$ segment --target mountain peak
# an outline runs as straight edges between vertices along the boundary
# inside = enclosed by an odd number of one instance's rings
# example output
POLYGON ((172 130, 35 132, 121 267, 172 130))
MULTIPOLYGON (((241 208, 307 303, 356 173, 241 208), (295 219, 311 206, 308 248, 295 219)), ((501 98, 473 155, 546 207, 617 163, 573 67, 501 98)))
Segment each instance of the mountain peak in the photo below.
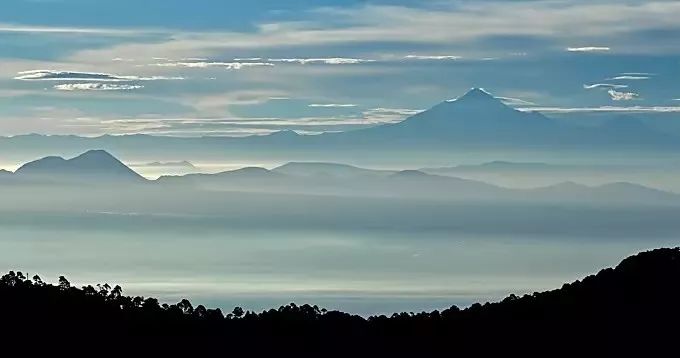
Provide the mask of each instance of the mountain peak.
POLYGON ((112 160, 119 161, 115 157, 106 151, 104 150, 90 150, 70 160, 94 160, 98 161, 103 160, 112 160))
POLYGON ((484 101, 501 102, 489 92, 482 88, 472 88, 462 96, 452 100, 448 100, 447 102, 457 102, 478 101, 484 101))

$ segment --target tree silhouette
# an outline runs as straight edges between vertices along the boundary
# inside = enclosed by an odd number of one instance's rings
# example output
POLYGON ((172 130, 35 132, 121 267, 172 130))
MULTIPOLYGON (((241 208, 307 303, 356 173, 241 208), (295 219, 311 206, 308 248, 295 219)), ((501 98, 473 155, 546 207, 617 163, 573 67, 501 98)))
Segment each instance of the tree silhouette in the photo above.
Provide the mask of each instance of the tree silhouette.
POLYGON ((224 355, 226 345, 229 353, 253 356, 337 356, 404 356, 527 355, 530 351, 554 356, 569 353, 579 356, 627 356, 635 353, 641 356, 674 355, 680 319, 680 248, 649 251, 627 258, 618 265, 551 291, 521 295, 513 294, 496 303, 477 303, 463 309, 453 306, 442 311, 397 313, 366 318, 337 311, 329 311, 310 304, 291 304, 257 313, 237 307, 226 318, 220 309, 208 309, 202 305, 195 307, 186 298, 175 304, 162 304, 155 298, 124 296, 121 286, 98 285, 75 288, 61 275, 56 286, 42 281, 37 275, 30 279, 24 273, 11 271, 0 278, 0 330, 3 334, 5 350, 17 346, 18 338, 31 337, 31 344, 23 348, 33 353, 42 348, 52 348, 49 342, 65 347, 68 342, 104 342, 115 345, 118 350, 145 347, 153 350, 152 356, 177 356, 182 348, 190 348, 186 356, 224 355))
POLYGON ((239 307, 235 307, 232 312, 232 314, 235 318, 239 318, 243 317, 244 313, 244 312, 243 308, 239 307))

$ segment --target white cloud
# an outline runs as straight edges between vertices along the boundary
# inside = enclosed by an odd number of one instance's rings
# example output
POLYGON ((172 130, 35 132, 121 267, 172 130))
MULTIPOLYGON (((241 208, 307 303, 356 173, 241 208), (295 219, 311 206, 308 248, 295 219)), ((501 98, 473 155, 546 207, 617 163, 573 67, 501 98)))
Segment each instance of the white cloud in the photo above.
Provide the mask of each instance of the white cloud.
POLYGON ((281 98, 288 97, 286 92, 278 90, 269 89, 259 90, 251 89, 253 90, 240 90, 217 93, 203 94, 193 94, 177 99, 178 102, 190 107, 194 108, 197 114, 203 116, 218 116, 231 115, 230 107, 241 105, 256 105, 265 103, 270 101, 274 98, 281 98))
MULTIPOLYGON (((135 36, 139 35, 139 31, 130 29, 92 28, 64 27, 34 26, 29 26, 10 24, 0 24, 0 32, 19 33, 41 33, 64 34, 80 34, 101 35, 120 36, 122 35, 135 36)), ((145 30, 144 32, 148 34, 151 31, 145 30)))
POLYGON ((646 80, 650 78, 649 76, 629 75, 620 75, 622 76, 618 76, 608 79, 609 80, 646 80))
POLYGON ((341 104, 331 103, 329 104, 309 104, 308 107, 317 108, 346 108, 357 107, 357 105, 355 104, 341 104))
POLYGON ((396 123, 402 121, 406 118, 422 112, 423 110, 410 109, 396 108, 374 108, 363 112, 363 118, 364 122, 373 124, 377 124, 396 123))
POLYGON ((70 84, 63 84, 55 85, 54 88, 58 90, 65 91, 126 91, 139 89, 144 88, 144 86, 138 85, 115 84, 105 83, 72 83, 70 84))
POLYGON ((304 64, 324 64, 335 65, 356 64, 372 62, 375 62, 375 60, 366 59, 348 58, 275 58, 273 59, 268 59, 269 62, 293 63, 304 64))
POLYGON ((116 82, 139 81, 173 80, 183 80, 183 77, 174 77, 158 76, 142 77, 138 76, 120 75, 104 73, 69 71, 55 70, 31 70, 19 72, 14 79, 28 81, 81 81, 85 80, 101 82, 116 82))
POLYGON ((656 75, 654 73, 642 72, 623 72, 625 73, 621 73, 621 75, 638 76, 645 76, 649 77, 654 76, 656 75))
POLYGON ((622 107, 614 106, 603 106, 601 107, 542 107, 522 108, 518 108, 518 110, 529 112, 533 111, 543 113, 577 113, 582 112, 586 113, 593 112, 610 112, 633 113, 680 113, 680 106, 653 106, 649 107, 639 106, 622 107))
POLYGON ((506 97, 495 96, 495 98, 499 100, 508 105, 513 106, 529 105, 530 106, 536 105, 535 103, 524 100, 518 98, 506 97))
POLYGON ((589 47, 568 47, 566 50, 569 52, 606 52, 611 50, 611 48, 609 47, 603 47, 591 46, 589 47))
POLYGON ((461 56, 449 55, 408 55, 403 58, 409 60, 458 60, 463 58, 461 56))
POLYGON ((595 84, 587 85, 583 85, 584 89, 620 89, 626 88, 630 87, 627 85, 617 84, 601 83, 597 83, 595 84))
POLYGON ((275 65, 273 63, 265 62, 217 62, 195 61, 190 62, 166 62, 153 64, 153 66, 164 67, 173 67, 196 68, 222 67, 231 70, 239 70, 244 68, 255 67, 271 67, 275 65))
POLYGON ((613 89, 609 89, 608 93, 611 97, 612 100, 617 101, 626 101, 633 100, 639 97, 639 94, 632 92, 623 92, 617 91, 613 89))
POLYGON ((394 108, 373 108, 368 111, 372 113, 393 114, 405 116, 415 115, 416 114, 424 111, 425 110, 417 109, 394 108))

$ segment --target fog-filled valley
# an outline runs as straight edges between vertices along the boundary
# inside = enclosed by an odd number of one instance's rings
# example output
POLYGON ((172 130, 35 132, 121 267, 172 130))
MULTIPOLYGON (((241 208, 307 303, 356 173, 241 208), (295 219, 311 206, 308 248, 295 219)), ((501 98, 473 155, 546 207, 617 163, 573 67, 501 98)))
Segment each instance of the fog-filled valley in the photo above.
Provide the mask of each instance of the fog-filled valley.
POLYGON ((127 166, 105 150, 93 150, 72 158, 48 157, 20 165, 17 170, 0 174, 0 227, 2 260, 13 267, 55 275, 68 271, 73 279, 86 282, 96 279, 120 283, 135 293, 158 296, 171 301, 183 295, 222 307, 239 305, 256 310, 292 301, 314 301, 329 307, 365 314, 394 311, 431 309, 499 298, 511 292, 529 292, 549 288, 582 275, 642 249, 674 244, 680 225, 677 221, 680 200, 675 193, 624 181, 630 173, 591 166, 568 167, 502 162, 453 168, 371 169, 335 163, 295 162, 269 167, 247 167, 214 173, 201 173, 201 167, 181 160, 127 166), (594 185, 558 181, 566 171, 596 177, 602 173, 613 180, 594 185), (533 176, 554 178, 555 184, 530 185, 533 176), (155 171, 161 178, 148 180, 132 169, 155 171), (507 177, 513 186, 494 185, 494 176, 507 177))

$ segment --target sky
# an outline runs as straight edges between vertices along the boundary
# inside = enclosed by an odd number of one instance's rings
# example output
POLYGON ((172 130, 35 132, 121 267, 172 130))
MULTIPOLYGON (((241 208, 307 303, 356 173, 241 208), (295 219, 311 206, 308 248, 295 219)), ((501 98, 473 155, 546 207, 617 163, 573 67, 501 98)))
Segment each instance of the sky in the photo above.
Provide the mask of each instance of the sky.
POLYGON ((680 112, 680 1, 650 0, 390 0, 368 1, 344 0, 268 0, 248 1, 214 0, 4 0, 0 18, 0 136, 31 133, 95 135, 140 133, 179 136, 264 134, 286 129, 307 133, 349 130, 397 121, 446 100, 457 97, 472 87, 483 87, 512 106, 564 113, 592 111, 680 112))

